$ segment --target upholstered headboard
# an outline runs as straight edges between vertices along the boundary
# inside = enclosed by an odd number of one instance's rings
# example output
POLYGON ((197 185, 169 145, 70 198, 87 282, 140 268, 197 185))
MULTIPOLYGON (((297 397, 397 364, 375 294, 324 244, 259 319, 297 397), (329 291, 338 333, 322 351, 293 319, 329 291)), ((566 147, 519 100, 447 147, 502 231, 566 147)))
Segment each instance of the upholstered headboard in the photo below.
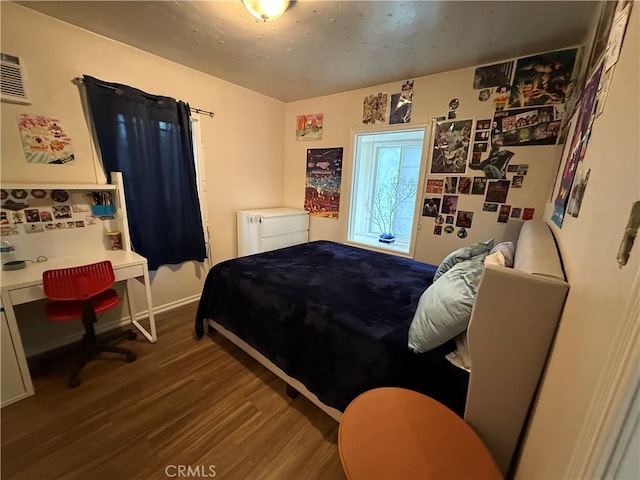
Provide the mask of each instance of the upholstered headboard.
POLYGON ((529 221, 523 224, 516 246, 514 268, 486 265, 481 279, 467 332, 467 341, 472 364, 465 414, 465 419, 486 443, 505 476, 508 471, 541 378, 569 287, 565 279, 559 254, 551 230, 543 221, 529 221))

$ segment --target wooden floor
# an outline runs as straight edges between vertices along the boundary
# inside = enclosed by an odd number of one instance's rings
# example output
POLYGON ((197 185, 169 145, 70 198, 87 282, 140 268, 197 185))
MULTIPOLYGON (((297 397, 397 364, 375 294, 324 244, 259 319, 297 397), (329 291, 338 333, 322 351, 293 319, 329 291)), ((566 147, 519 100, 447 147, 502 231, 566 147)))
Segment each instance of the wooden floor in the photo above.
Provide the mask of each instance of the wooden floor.
POLYGON ((111 358, 93 360, 83 369, 81 386, 73 390, 66 388, 66 379, 70 366, 69 362, 54 362, 46 376, 33 378, 36 395, 1 410, 1 474, 3 479, 155 479, 178 478, 178 467, 191 468, 191 477, 210 478, 215 470, 216 479, 344 479, 337 451, 337 423, 302 396, 292 400, 286 396, 283 382, 220 335, 195 340, 193 334, 194 304, 157 316, 158 343, 150 344, 141 338, 121 345, 137 352, 138 360, 131 364, 111 358))

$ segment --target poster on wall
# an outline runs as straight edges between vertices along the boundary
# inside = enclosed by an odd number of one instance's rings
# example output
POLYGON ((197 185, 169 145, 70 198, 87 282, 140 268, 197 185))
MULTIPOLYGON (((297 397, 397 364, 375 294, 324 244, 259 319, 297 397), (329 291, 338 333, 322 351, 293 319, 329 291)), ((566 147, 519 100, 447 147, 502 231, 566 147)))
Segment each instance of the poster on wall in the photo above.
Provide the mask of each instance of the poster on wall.
POLYGON ((65 132, 59 119, 38 115, 18 114, 18 124, 25 154, 26 161, 30 163, 55 164, 69 164, 74 162, 74 155, 70 137, 65 132))
POLYGON ((435 122, 431 160, 430 174, 462 174, 466 173, 467 161, 469 154, 471 138, 473 126, 473 120, 459 120, 435 122))
POLYGON ((413 91, 406 91, 406 92, 394 94, 391 95, 391 106, 390 111, 389 124, 394 124, 409 123, 411 119, 411 111, 412 107, 413 91))
POLYGON ((335 148, 307 149, 307 161, 305 195, 305 209, 310 215, 334 219, 339 219, 339 212, 343 147, 335 148))
POLYGON ((511 78, 514 65, 514 61, 500 63, 476 68, 473 83, 473 88, 477 90, 493 87, 508 87, 511 83, 511 78))
POLYGON ((565 149, 569 148, 557 195, 554 204, 554 209, 551 219, 558 227, 562 227, 569 196, 579 163, 583 160, 587 147, 589 139, 595 111, 595 102, 598 88, 603 70, 602 64, 594 73, 585 87, 583 97, 576 117, 571 121, 576 123, 572 138, 570 143, 565 144, 565 149))
POLYGON ((383 123, 386 121, 388 96, 386 93, 379 93, 376 95, 370 95, 364 98, 363 103, 363 112, 362 123, 367 124, 383 123))
POLYGON ((576 57, 577 49, 564 50, 545 53, 528 57, 520 58, 517 62, 516 69, 512 85, 509 103, 509 108, 564 103, 567 90, 569 86, 576 57))
POLYGON ((313 140, 321 140, 323 133, 323 124, 324 114, 321 113, 314 114, 298 115, 296 125, 296 140, 300 141, 313 140))
POLYGON ((522 108, 498 111, 494 115, 494 127, 492 133, 492 139, 494 144, 509 146, 542 145, 552 145, 556 143, 563 113, 563 109, 553 106, 522 108))

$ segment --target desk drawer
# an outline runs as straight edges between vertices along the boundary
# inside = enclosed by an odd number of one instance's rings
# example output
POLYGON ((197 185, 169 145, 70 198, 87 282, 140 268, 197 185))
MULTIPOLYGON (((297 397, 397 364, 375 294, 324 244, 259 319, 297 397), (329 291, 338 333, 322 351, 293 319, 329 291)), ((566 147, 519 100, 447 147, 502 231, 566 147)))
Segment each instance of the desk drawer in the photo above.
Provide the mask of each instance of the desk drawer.
POLYGON ((28 287, 22 288, 10 291, 11 302, 13 305, 17 305, 46 298, 42 285, 36 285, 28 287))
POLYGON ((114 269, 115 279, 116 282, 136 277, 142 277, 144 273, 143 265, 135 265, 119 268, 114 269))
MULTIPOLYGON (((17 305, 46 298, 42 285, 36 285, 28 287, 13 290, 9 292, 10 294, 12 304, 17 305)), ((144 273, 143 265, 134 265, 121 268, 114 269, 115 279, 116 282, 136 277, 142 277, 144 273)))

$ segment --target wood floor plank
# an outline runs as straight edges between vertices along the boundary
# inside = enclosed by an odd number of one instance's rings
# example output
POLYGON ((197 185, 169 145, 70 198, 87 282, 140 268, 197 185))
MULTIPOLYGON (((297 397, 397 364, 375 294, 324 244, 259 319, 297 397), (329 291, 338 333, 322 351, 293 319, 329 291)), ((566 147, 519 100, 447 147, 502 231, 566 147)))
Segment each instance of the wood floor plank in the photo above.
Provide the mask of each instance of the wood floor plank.
POLYGON ((67 375, 73 363, 71 358, 49 362, 46 375, 34 376, 36 395, 1 409, 1 477, 6 480, 23 479, 116 479, 130 480, 165 479, 180 465, 207 473, 211 467, 220 479, 344 479, 337 452, 337 423, 301 396, 292 401, 287 395, 282 381, 220 335, 194 340, 193 331, 196 303, 157 316, 158 343, 150 344, 141 338, 122 345, 137 352, 138 360, 129 364, 116 357, 93 359, 81 373, 82 383, 76 390, 66 388, 67 375))

